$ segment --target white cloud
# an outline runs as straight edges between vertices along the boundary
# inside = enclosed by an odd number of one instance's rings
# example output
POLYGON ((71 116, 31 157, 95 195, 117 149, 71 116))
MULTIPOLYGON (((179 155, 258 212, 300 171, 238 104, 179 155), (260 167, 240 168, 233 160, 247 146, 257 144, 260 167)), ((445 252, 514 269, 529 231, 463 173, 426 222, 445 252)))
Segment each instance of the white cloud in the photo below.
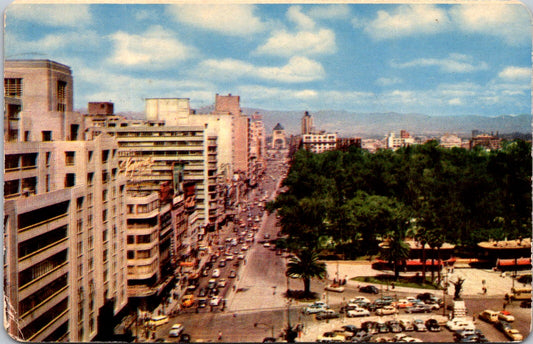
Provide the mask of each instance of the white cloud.
POLYGON ((319 5, 311 7, 308 12, 308 15, 316 19, 348 19, 351 14, 350 7, 345 4, 338 4, 328 5, 322 4, 324 5, 319 5))
POLYGON ((14 48, 6 52, 7 58, 11 54, 16 54, 22 52, 32 52, 36 53, 41 52, 48 54, 53 52, 64 53, 70 49, 68 48, 76 47, 77 52, 94 49, 101 41, 101 37, 95 31, 89 30, 84 30, 82 31, 69 31, 53 34, 49 34, 35 41, 26 41, 15 32, 11 31, 10 33, 5 35, 6 42, 6 46, 14 48), (79 45, 79 41, 84 42, 83 45, 79 45))
MULTIPOLYGON (((390 39, 408 35, 431 34, 438 32, 449 26, 450 21, 445 10, 432 5, 402 5, 389 12, 384 10, 378 11, 377 18, 367 23, 364 30, 375 39, 390 39)), ((359 27, 361 20, 352 20, 352 25, 359 27)))
POLYGON ((464 31, 473 33, 488 34, 502 38, 509 44, 514 45, 524 43, 530 43, 531 39, 531 18, 527 7, 520 4, 503 4, 494 3, 474 4, 464 4, 455 6, 449 11, 450 15, 458 28, 464 31))
POLYGON ((380 77, 382 78, 377 79, 375 83, 380 86, 390 86, 396 84, 402 83, 404 81, 400 78, 394 77, 390 78, 384 77, 380 77))
POLYGON ((448 104, 453 105, 463 105, 463 103, 461 99, 459 98, 453 98, 448 101, 448 104))
POLYGON ((311 30, 314 28, 315 24, 313 20, 308 16, 302 13, 301 10, 301 6, 291 6, 288 10, 286 15, 288 19, 296 24, 298 28, 302 29, 303 30, 311 30))
POLYGON ((7 22, 9 25, 10 19, 25 21, 35 24, 40 24, 53 27, 77 27, 86 25, 92 22, 92 17, 89 5, 81 4, 12 4, 7 8, 6 13, 7 22))
POLYGON ((212 59, 203 61, 192 74, 207 78, 213 78, 223 80, 229 78, 235 79, 242 77, 250 77, 289 83, 306 82, 318 80, 324 78, 325 72, 321 64, 305 57, 292 57, 286 65, 279 67, 270 67, 258 66, 242 61, 233 59, 215 60, 212 59))
POLYGON ((443 59, 429 58, 421 58, 406 62, 400 63, 394 61, 390 64, 394 67, 399 68, 424 67, 438 67, 442 72, 449 73, 467 73, 482 70, 488 70, 488 64, 482 61, 476 61, 470 56, 459 54, 450 54, 447 58, 443 59))
POLYGON ((195 49, 185 45, 175 38, 175 34, 162 28, 161 26, 153 26, 142 34, 131 34, 119 31, 109 36, 114 44, 115 51, 108 61, 114 64, 130 67, 159 68, 163 68, 173 63, 187 59, 195 54, 195 49))
POLYGON ((326 29, 320 29, 317 31, 301 31, 294 33, 288 32, 285 30, 275 31, 265 44, 257 48, 255 52, 261 54, 279 56, 308 55, 330 54, 337 51, 335 40, 335 34, 332 30, 326 29))
POLYGON ((531 80, 532 72, 531 68, 511 66, 509 66, 502 70, 498 75, 499 78, 511 81, 529 81, 531 80))
POLYGON ((325 72, 321 64, 305 57, 300 57, 296 56, 291 58, 288 63, 288 64, 282 67, 263 67, 258 69, 258 75, 264 79, 290 83, 297 82, 306 82, 323 79, 325 75, 325 72))
POLYGON ((222 5, 210 4, 199 5, 193 4, 167 5, 167 11, 175 20, 192 26, 201 28, 206 30, 213 31, 228 35, 241 36, 245 36, 263 31, 267 26, 259 17, 254 14, 255 6, 251 5, 233 4, 222 5))

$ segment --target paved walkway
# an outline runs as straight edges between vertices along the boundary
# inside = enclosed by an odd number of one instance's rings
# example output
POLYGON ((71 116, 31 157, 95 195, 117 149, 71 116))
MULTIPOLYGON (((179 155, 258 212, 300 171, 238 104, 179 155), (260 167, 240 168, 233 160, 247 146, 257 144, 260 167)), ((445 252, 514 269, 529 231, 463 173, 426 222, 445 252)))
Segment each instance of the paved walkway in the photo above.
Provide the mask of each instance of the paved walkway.
MULTIPOLYGON (((448 281, 457 281, 459 277, 464 279, 461 296, 479 296, 483 295, 482 289, 484 286, 488 289, 486 295, 491 296, 502 296, 509 292, 513 283, 512 278, 508 276, 502 277, 500 272, 489 270, 466 268, 455 268, 453 273, 447 274, 448 281)), ((350 280, 355 277, 366 276, 373 276, 384 273, 383 271, 372 269, 370 262, 366 261, 331 261, 326 262, 329 279, 335 278, 338 270, 338 278, 346 278, 348 286, 356 287, 359 285, 366 285, 371 283, 360 282, 350 280)), ((395 290, 416 293, 421 293, 425 289, 400 287, 396 287, 395 290)), ((452 295, 454 291, 454 287, 450 282, 448 292, 452 295)), ((380 284, 374 284, 379 288, 380 284)), ((430 271, 426 274, 430 275, 430 271)))

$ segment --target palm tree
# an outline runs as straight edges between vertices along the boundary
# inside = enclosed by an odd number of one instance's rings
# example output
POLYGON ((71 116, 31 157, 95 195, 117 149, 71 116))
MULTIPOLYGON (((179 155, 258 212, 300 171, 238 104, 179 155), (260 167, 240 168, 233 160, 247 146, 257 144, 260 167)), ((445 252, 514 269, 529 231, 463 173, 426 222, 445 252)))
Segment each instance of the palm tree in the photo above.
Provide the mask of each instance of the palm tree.
POLYGON ((304 284, 304 295, 310 295, 310 282, 312 278, 316 278, 323 279, 326 274, 326 267, 325 263, 319 261, 317 252, 308 248, 304 248, 298 253, 296 257, 291 258, 287 265, 286 276, 293 278, 299 278, 303 280, 304 284))

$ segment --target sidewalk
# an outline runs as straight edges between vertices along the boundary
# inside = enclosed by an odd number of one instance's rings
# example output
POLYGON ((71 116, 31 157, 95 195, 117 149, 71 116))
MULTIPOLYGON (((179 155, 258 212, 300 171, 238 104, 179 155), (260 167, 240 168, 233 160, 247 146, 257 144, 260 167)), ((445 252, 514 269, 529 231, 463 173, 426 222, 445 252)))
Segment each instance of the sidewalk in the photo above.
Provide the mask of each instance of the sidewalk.
MULTIPOLYGON (((464 279, 461 296, 479 296, 483 295, 482 289, 485 285, 487 289, 487 296, 503 296, 510 291, 513 282, 511 277, 502 277, 499 271, 488 270, 469 268, 455 268, 454 272, 447 276, 449 282, 456 281, 460 278, 464 279)), ((365 261, 326 261, 328 275, 330 280, 336 277, 338 268, 338 274, 339 278, 346 278, 348 287, 356 288, 360 285, 373 284, 350 280, 355 277, 380 275, 384 273, 383 271, 372 269, 371 262, 365 261)), ((395 287, 394 291, 416 294, 422 293, 428 290, 420 288, 395 287)), ((448 295, 453 295, 455 286, 450 282, 448 290, 448 295)), ((431 292, 438 293, 442 293, 442 290, 429 290, 431 292)), ((381 284, 374 284, 374 285, 381 289, 381 284)), ((430 276, 430 271, 426 273, 430 276)))

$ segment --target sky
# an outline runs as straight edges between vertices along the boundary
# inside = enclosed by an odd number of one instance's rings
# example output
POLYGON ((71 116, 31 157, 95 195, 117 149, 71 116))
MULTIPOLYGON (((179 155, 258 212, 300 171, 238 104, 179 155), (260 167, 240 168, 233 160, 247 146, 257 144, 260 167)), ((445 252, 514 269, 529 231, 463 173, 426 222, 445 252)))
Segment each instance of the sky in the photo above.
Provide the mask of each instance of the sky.
POLYGON ((42 4, 15 3, 7 6, 3 56, 8 59, 49 59, 70 66, 73 72, 75 109, 84 109, 90 101, 114 101, 116 112, 144 112, 145 98, 189 98, 193 108, 212 105, 217 93, 239 95, 242 107, 270 110, 343 110, 362 113, 371 112, 419 113, 433 116, 452 115, 478 115, 531 114, 531 16, 526 6, 516 3, 477 2, 446 4, 429 3, 405 4, 330 4, 322 3, 300 4, 42 4))

